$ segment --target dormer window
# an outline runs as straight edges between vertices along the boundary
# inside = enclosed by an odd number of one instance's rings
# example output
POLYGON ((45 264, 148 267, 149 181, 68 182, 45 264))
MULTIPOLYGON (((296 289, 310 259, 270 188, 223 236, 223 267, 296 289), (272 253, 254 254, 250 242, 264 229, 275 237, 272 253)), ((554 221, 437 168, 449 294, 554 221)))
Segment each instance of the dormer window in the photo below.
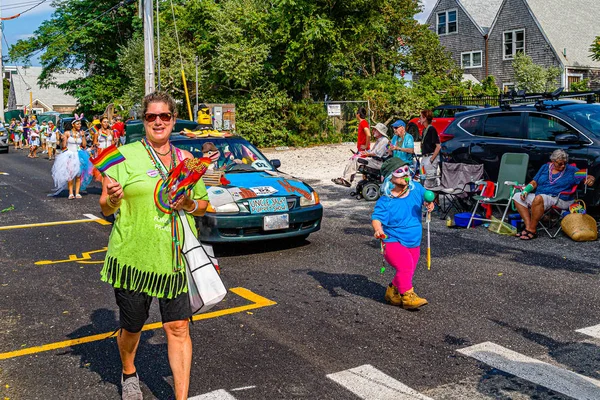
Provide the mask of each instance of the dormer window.
POLYGON ((506 60, 514 59, 515 55, 518 53, 524 53, 525 49, 525 29, 520 30, 508 31, 503 32, 503 59, 506 60))
POLYGON ((457 10, 450 10, 446 11, 437 13, 437 31, 438 35, 444 35, 448 34, 457 33, 457 10))

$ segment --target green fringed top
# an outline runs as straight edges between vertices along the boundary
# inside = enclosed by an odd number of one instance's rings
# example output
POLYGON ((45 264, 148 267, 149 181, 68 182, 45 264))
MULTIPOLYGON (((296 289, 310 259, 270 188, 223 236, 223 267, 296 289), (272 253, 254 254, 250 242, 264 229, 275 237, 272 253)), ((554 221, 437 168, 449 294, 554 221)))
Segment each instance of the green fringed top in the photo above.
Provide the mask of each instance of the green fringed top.
MULTIPOLYGON (((109 239, 107 255, 101 273, 101 280, 115 287, 142 292, 154 297, 171 299, 187 291, 185 268, 175 273, 172 246, 171 218, 156 207, 154 200, 154 191, 160 176, 142 143, 136 142, 118 148, 126 160, 112 167, 107 171, 107 175, 121 184, 125 193, 109 239)), ((201 179, 193 189, 192 198, 196 200, 208 200, 206 188, 201 179)), ((187 213, 187 217, 195 234, 197 234, 193 217, 187 213)), ((177 156, 174 149, 173 157, 177 156)))

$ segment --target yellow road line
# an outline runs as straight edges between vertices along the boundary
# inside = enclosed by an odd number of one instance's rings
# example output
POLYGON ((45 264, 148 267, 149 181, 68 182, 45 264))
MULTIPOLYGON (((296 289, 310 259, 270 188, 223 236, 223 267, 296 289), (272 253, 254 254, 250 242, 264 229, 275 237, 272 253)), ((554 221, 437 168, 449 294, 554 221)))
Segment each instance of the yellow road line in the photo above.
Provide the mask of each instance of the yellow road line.
POLYGON ((59 221, 43 223, 36 223, 32 224, 18 225, 4 226, 0 227, 0 231, 7 230, 28 228, 43 227, 61 225, 75 224, 84 223, 94 222, 103 225, 111 225, 111 223, 103 219, 97 218, 99 219, 87 219, 64 221, 59 221))
POLYGON ((73 254, 69 255, 69 258, 64 260, 41 260, 34 263, 34 265, 46 265, 62 263, 75 262, 83 264, 104 264, 104 259, 96 261, 91 261, 92 259, 90 255, 107 251, 107 247, 104 248, 87 252, 82 252, 82 257, 78 257, 73 254))
MULTIPOLYGON (((247 305, 195 315, 192 319, 195 321, 215 318, 223 316, 274 305, 277 303, 242 287, 228 289, 228 290, 253 303, 247 305)), ((80 338, 47 344, 4 353, 0 353, 0 360, 8 359, 33 354, 59 349, 102 340, 114 337, 112 332, 107 332, 101 334, 93 335, 80 338)), ((145 331, 158 329, 163 326, 161 322, 146 324, 142 330, 145 331)))

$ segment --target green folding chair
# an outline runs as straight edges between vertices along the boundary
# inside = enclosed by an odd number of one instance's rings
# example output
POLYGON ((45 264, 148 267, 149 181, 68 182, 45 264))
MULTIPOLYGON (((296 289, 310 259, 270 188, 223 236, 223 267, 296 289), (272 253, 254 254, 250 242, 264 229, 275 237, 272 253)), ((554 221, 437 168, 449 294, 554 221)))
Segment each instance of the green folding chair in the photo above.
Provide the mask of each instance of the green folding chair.
POLYGON ((487 185, 487 181, 479 181, 475 183, 483 186, 481 194, 473 197, 476 201, 476 204, 471 215, 467 228, 470 228, 473 220, 486 221, 490 222, 490 219, 481 218, 476 215, 477 210, 480 205, 492 205, 497 207, 501 211, 504 206, 504 212, 501 220, 503 223, 510 205, 512 196, 514 192, 514 187, 524 183, 526 177, 529 155, 525 153, 505 153, 502 157, 494 196, 490 198, 482 195, 485 191, 487 185))

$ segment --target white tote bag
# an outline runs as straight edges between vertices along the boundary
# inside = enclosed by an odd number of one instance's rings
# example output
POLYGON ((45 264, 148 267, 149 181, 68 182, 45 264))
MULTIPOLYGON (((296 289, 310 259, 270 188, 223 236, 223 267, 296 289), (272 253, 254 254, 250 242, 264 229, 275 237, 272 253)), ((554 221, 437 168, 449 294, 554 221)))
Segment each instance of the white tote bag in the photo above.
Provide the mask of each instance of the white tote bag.
POLYGON ((186 264, 186 274, 188 282, 188 292, 191 309, 193 314, 205 312, 221 301, 225 296, 227 291, 217 271, 216 267, 218 263, 213 253, 212 246, 206 245, 202 245, 195 236, 183 211, 178 211, 183 228, 183 242, 182 251, 186 264))

